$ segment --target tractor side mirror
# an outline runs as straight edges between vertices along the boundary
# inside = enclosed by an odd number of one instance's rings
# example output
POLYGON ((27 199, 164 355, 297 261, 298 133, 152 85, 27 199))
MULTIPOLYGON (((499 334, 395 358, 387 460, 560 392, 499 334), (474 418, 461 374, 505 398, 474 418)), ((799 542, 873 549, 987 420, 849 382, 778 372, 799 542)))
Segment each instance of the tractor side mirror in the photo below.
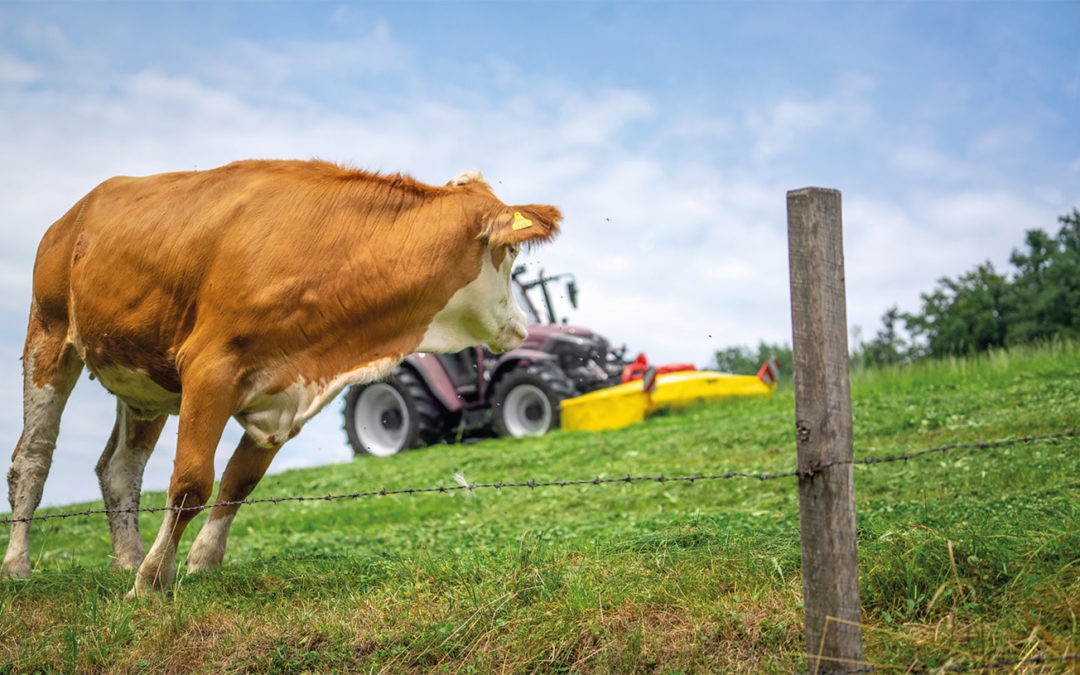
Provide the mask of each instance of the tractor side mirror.
POLYGON ((576 310, 578 307, 578 291, 575 280, 568 281, 567 288, 568 298, 572 307, 576 310))

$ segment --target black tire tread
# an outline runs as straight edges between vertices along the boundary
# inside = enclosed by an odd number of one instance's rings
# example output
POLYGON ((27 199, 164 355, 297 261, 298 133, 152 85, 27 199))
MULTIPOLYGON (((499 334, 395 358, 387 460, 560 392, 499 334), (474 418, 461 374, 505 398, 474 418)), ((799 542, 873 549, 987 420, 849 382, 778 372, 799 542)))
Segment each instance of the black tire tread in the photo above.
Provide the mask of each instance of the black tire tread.
POLYGON ((548 431, 560 428, 561 419, 561 401, 577 395, 574 383, 554 361, 536 361, 507 372, 496 384, 492 404, 492 422, 495 433, 501 437, 509 436, 502 413, 502 403, 513 388, 523 383, 533 384, 543 390, 552 406, 552 420, 548 431))
POLYGON ((436 444, 445 439, 447 428, 446 413, 442 406, 429 391, 427 387, 411 368, 399 367, 394 371, 394 377, 414 403, 420 427, 418 437, 418 443, 414 448, 436 444))

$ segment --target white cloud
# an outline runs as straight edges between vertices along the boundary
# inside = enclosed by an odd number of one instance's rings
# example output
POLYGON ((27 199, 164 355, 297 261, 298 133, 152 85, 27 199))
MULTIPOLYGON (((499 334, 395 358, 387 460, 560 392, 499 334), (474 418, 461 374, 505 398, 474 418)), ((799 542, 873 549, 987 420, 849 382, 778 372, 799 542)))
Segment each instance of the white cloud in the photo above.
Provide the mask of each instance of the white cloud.
MULTIPOLYGON (((414 49, 395 39, 386 21, 377 21, 368 32, 348 39, 302 40, 284 40, 265 43, 242 39, 232 40, 222 47, 206 53, 201 50, 190 55, 194 62, 191 70, 206 80, 245 94, 254 100, 299 105, 311 100, 331 100, 340 105, 368 107, 367 84, 387 75, 410 79, 416 67, 414 49)), ((334 15, 343 20, 345 15, 334 15)))
POLYGON ((922 181, 945 180, 952 182, 970 180, 979 174, 979 166, 960 159, 931 144, 925 143, 898 144, 891 152, 891 162, 897 168, 916 177, 922 181))
POLYGON ((924 210, 929 226, 954 236, 977 238, 1010 236, 1016 232, 1054 222, 1052 218, 1047 222, 1047 206, 1033 203, 1017 194, 1002 191, 962 191, 929 199, 924 210))
POLYGON ((1021 245, 1024 230, 1039 227, 1047 229, 1061 209, 1060 205, 1040 198, 1036 195, 987 189, 940 194, 917 193, 902 202, 858 197, 844 198, 845 260, 849 324, 861 326, 864 336, 872 336, 884 311, 894 304, 907 311, 918 311, 921 307, 920 294, 931 291, 942 276, 954 277, 989 259, 1001 273, 1008 271, 1008 257, 1012 249, 1021 245))
POLYGON ((602 145, 609 143, 629 125, 636 121, 649 118, 654 114, 653 105, 646 97, 637 92, 622 90, 606 90, 590 96, 585 96, 569 92, 561 106, 560 115, 561 122, 558 131, 561 140, 569 144, 602 145))
POLYGON ((797 144, 804 144, 817 140, 809 137, 811 133, 829 136, 852 135, 871 118, 871 109, 867 97, 875 89, 872 78, 852 74, 842 78, 835 91, 816 98, 783 98, 764 111, 752 111, 745 122, 749 130, 756 138, 754 156, 760 160, 767 160, 783 154, 797 144))
POLYGON ((18 58, 8 54, 0 54, 0 86, 11 85, 26 85, 32 83, 38 78, 38 69, 31 64, 18 58))
POLYGON ((976 134, 972 144, 972 149, 981 156, 991 156, 1014 151, 1025 146, 1029 146, 1036 141, 1035 132, 1029 125, 1013 125, 988 128, 976 134))

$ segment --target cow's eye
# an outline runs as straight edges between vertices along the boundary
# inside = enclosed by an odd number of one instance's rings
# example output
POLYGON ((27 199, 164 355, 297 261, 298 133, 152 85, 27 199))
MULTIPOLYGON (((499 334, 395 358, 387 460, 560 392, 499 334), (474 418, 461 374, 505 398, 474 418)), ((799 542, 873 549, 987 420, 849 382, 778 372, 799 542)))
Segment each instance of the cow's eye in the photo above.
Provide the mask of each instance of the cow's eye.
POLYGON ((511 258, 516 258, 520 252, 520 246, 516 245, 511 245, 507 247, 508 253, 511 258))

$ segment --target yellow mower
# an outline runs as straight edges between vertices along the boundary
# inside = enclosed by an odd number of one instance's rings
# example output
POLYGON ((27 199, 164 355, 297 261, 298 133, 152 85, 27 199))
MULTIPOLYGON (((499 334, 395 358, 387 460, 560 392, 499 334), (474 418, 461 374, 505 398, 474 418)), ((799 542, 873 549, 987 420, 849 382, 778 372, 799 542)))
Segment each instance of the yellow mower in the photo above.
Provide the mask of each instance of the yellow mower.
POLYGON ((595 431, 621 428, 645 420, 650 414, 688 407, 715 399, 748 396, 769 396, 775 390, 779 364, 774 357, 761 366, 757 376, 727 374, 714 371, 697 370, 687 364, 673 364, 657 368, 648 366, 642 354, 639 358, 624 371, 624 383, 561 401, 561 429, 566 430, 584 430, 595 431))

